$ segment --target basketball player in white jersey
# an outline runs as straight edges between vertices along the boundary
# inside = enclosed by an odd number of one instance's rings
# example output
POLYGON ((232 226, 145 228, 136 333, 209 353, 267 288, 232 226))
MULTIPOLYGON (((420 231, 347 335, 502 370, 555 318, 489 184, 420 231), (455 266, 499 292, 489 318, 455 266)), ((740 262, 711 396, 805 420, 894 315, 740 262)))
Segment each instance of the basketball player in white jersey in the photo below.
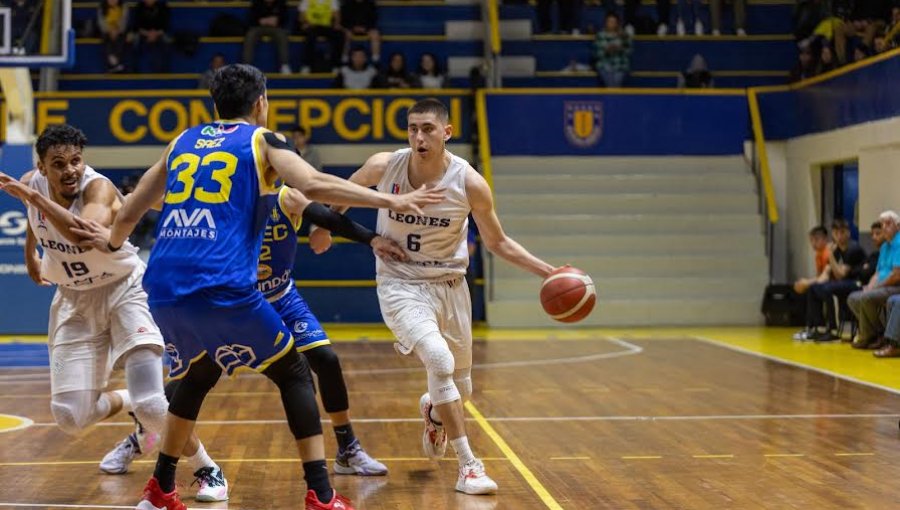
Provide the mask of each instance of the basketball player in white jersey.
MULTIPOLYGON (((390 193, 405 193, 421 186, 445 188, 444 202, 424 207, 422 215, 403 214, 387 209, 379 209, 376 231, 379 235, 397 242, 408 250, 409 260, 403 262, 378 259, 376 263, 378 295, 383 318, 398 340, 395 348, 404 355, 415 353, 422 361, 427 372, 428 390, 420 399, 420 410, 425 421, 423 445, 426 456, 436 459, 443 457, 448 440, 458 456, 459 468, 456 490, 469 494, 490 494, 497 490, 497 484, 485 474, 483 463, 472 454, 466 435, 463 404, 472 393, 471 370, 472 360, 471 299, 464 279, 469 260, 467 245, 468 215, 472 213, 486 247, 493 253, 513 264, 540 277, 547 277, 555 268, 534 256, 505 234, 494 211, 491 191, 486 181, 464 160, 450 153, 444 146, 453 133, 446 107, 437 99, 425 99, 415 104, 408 112, 408 136, 410 147, 391 153, 376 153, 351 177, 350 181, 390 193)), ((321 243, 330 233, 315 230, 309 243, 321 243)))
MULTIPOLYGON (((70 434, 78 434, 86 428, 125 409, 134 413, 138 429, 104 457, 99 469, 110 474, 124 474, 134 457, 152 448, 165 422, 168 404, 163 392, 162 369, 162 337, 149 312, 146 295, 141 286, 144 264, 137 255, 137 249, 128 243, 113 253, 80 248, 69 227, 77 226, 75 216, 91 219, 108 228, 121 206, 121 197, 113 184, 86 164, 81 153, 87 140, 81 130, 62 124, 47 127, 37 140, 38 168, 24 176, 21 183, 0 172, 0 188, 28 205, 28 226, 25 259, 30 277, 40 285, 57 284, 50 311, 48 341, 51 375, 51 411, 59 428, 70 434), (111 369, 124 367, 128 390, 106 391, 111 369), (36 244, 44 252, 41 258, 35 249, 36 244)), ((227 499, 227 486, 219 468, 208 456, 199 441, 195 438, 185 449, 197 452, 192 458, 201 487, 197 498, 201 501, 219 501, 227 499)))

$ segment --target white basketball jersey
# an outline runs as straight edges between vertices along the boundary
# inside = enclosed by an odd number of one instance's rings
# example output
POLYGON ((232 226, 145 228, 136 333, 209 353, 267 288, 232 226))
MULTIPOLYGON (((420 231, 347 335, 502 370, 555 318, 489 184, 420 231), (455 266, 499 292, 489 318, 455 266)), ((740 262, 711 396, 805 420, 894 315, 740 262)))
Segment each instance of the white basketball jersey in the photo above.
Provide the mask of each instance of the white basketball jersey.
MULTIPOLYGON (((28 210, 29 225, 42 252, 41 274, 44 279, 63 287, 78 290, 93 289, 121 279, 143 264, 137 254, 137 249, 128 242, 119 250, 109 254, 94 250, 89 250, 79 247, 61 234, 41 211, 29 205, 28 210)), ((108 179, 86 166, 79 188, 79 194, 68 210, 76 216, 80 216, 83 206, 83 193, 89 183, 97 179, 108 179)), ((47 198, 51 198, 48 180, 38 172, 34 172, 29 185, 47 198)))
MULTIPOLYGON (((395 241, 409 254, 409 260, 405 262, 385 261, 377 257, 376 270, 378 277, 397 278, 411 280, 439 280, 466 274, 469 260, 467 247, 468 217, 471 209, 466 193, 465 181, 468 164, 465 160, 449 153, 451 161, 439 186, 446 189, 444 200, 440 203, 424 207, 424 215, 400 213, 387 209, 378 209, 377 234, 395 241)), ((412 150, 407 148, 395 152, 389 161, 386 171, 377 187, 379 192, 401 194, 414 191, 408 177, 408 171, 412 150)))

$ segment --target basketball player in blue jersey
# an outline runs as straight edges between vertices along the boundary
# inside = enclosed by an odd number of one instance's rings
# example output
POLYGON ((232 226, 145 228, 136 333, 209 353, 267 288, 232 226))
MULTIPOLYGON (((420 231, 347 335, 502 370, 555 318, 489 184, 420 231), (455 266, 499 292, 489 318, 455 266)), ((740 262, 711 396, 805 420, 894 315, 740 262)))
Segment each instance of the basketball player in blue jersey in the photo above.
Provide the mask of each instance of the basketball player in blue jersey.
POLYGON ((381 207, 420 215, 423 206, 441 202, 444 191, 420 189, 404 195, 383 194, 312 169, 280 136, 265 129, 268 107, 264 75, 253 66, 236 64, 223 67, 212 77, 210 92, 221 120, 188 129, 171 142, 160 160, 145 173, 134 193, 130 194, 109 230, 84 220, 72 231, 83 238, 82 245, 105 251, 118 251, 145 212, 162 199, 163 205, 153 248, 143 282, 149 296, 150 309, 167 342, 166 350, 173 362, 169 377, 182 379, 171 400, 156 467, 135 510, 186 510, 175 489, 175 470, 181 452, 191 433, 204 399, 224 371, 231 375, 241 365, 261 372, 279 387, 290 430, 294 434, 308 489, 305 498, 305 509, 352 510, 350 502, 331 488, 325 458, 321 424, 308 362, 296 352, 293 335, 270 304, 257 289, 257 267, 266 221, 274 207, 278 189, 275 183, 279 177, 311 199, 336 204, 381 207))

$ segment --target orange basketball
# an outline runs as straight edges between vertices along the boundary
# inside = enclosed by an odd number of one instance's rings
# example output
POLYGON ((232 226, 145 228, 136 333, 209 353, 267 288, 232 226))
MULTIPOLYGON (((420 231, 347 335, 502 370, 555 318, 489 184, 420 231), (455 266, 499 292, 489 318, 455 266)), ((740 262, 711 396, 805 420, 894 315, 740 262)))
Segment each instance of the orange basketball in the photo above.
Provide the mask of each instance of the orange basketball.
POLYGON ((572 323, 580 321, 590 314, 596 302, 596 295, 594 283, 586 273, 574 267, 566 266, 553 271, 543 282, 540 294, 541 303, 546 313, 553 319, 561 322, 572 323))

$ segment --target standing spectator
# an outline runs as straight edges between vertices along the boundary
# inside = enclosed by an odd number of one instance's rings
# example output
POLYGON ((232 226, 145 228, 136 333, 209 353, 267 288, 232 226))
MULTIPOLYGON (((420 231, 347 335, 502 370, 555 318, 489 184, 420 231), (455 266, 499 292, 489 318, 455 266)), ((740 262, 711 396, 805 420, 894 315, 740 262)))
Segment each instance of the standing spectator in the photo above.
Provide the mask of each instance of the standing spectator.
POLYGON ((391 55, 387 69, 378 76, 375 88, 401 88, 405 89, 412 88, 420 88, 420 84, 417 77, 408 72, 405 61, 405 56, 400 53, 395 53, 391 55))
POLYGON ((823 20, 831 16, 827 0, 798 0, 795 5, 793 15, 794 35, 797 40, 804 40, 811 36, 823 20))
POLYGON ((169 37, 168 33, 170 20, 170 10, 164 0, 142 0, 135 6, 132 31, 135 39, 135 67, 140 69, 143 56, 147 58, 151 72, 156 73, 162 73, 168 69, 169 37))
MULTIPOLYGON (((839 62, 845 63, 847 58, 848 39, 856 38, 871 52, 876 34, 884 29, 886 20, 890 17, 890 0, 857 0, 852 6, 848 15, 842 17, 841 21, 836 23, 833 32, 834 44, 839 62)), ((836 11, 836 15, 842 15, 845 11, 836 11)))
MULTIPOLYGON (((624 0, 623 21, 625 26, 624 30, 630 36, 635 36, 635 26, 640 24, 641 28, 645 28, 641 22, 641 18, 637 17, 641 2, 640 0, 624 0)), ((657 24, 656 32, 658 36, 663 36, 667 35, 670 21, 671 5, 670 0, 656 0, 657 12, 657 24)), ((603 0, 604 8, 606 12, 616 12, 616 0, 603 0)), ((640 30, 643 33, 647 30, 640 30)))
POLYGON ((321 172, 323 169, 322 161, 318 151, 314 146, 309 143, 309 131, 305 126, 295 125, 291 132, 291 137, 295 148, 295 152, 314 168, 321 172))
POLYGON ((833 341, 841 338, 835 333, 837 325, 834 303, 835 296, 839 303, 845 303, 848 295, 862 287, 860 281, 866 258, 865 252, 852 240, 849 225, 846 220, 836 219, 832 225, 833 244, 829 246, 830 253, 827 266, 824 271, 828 280, 811 284, 807 293, 807 330, 809 337, 816 341, 833 341))
MULTIPOLYGON (((580 33, 580 28, 578 24, 581 10, 580 0, 556 0, 558 4, 559 22, 559 30, 563 33, 570 33, 576 35, 580 33)), ((537 0, 537 11, 538 33, 549 33, 553 31, 552 20, 552 6, 554 0, 537 0)))
MULTIPOLYGON (((732 0, 734 12, 734 24, 737 36, 746 36, 745 26, 746 14, 746 0, 732 0)), ((722 0, 710 0, 710 11, 712 35, 717 36, 721 35, 721 24, 722 0)))
POLYGON ((435 55, 431 53, 425 53, 421 55, 419 65, 417 72, 418 80, 422 88, 429 89, 438 89, 446 87, 446 77, 442 72, 435 55))
POLYGON ((216 53, 210 60, 209 68, 201 75, 198 81, 198 88, 203 89, 208 89, 212 79, 218 69, 222 67, 226 64, 225 56, 221 53, 216 53))
POLYGON ((792 83, 813 77, 816 74, 817 66, 816 58, 810 45, 806 45, 800 48, 798 56, 798 61, 792 69, 790 73, 789 82, 792 83))
POLYGON ((373 62, 377 64, 380 60, 381 35, 377 27, 377 8, 374 0, 342 0, 340 12, 340 19, 345 34, 344 49, 342 57, 342 63, 347 63, 349 59, 349 51, 353 36, 368 35, 373 62))
POLYGON ((834 51, 830 45, 827 44, 823 45, 820 53, 820 57, 816 74, 823 74, 834 70, 837 66, 834 55, 834 51))
POLYGON ((357 47, 352 50, 350 54, 350 63, 340 68, 337 74, 335 86, 337 88, 361 90, 370 88, 378 74, 377 70, 368 61, 368 57, 363 49, 357 47))
POLYGON ((299 15, 298 22, 300 31, 305 38, 304 59, 301 73, 309 73, 311 69, 324 70, 323 66, 316 58, 316 48, 318 36, 324 36, 329 41, 328 71, 332 71, 339 68, 343 49, 344 36, 341 27, 341 13, 339 9, 338 0, 301 0, 298 6, 299 15))
POLYGON ((115 73, 125 71, 124 61, 127 41, 128 17, 128 7, 119 0, 103 0, 97 12, 97 20, 99 29, 102 35, 107 72, 115 73))
POLYGON ((250 27, 246 33, 243 44, 243 52, 242 59, 244 63, 253 63, 257 44, 260 38, 267 36, 275 42, 278 58, 280 74, 290 74, 291 70, 289 58, 289 44, 287 27, 288 15, 286 0, 253 0, 250 9, 250 27))
POLYGON ((700 18, 700 14, 699 10, 700 0, 678 0, 678 6, 676 28, 677 35, 682 36, 686 34, 687 27, 693 26, 694 34, 700 36, 704 35, 704 26, 700 18))
POLYGON ((679 75, 678 88, 709 88, 713 87, 713 80, 704 57, 697 53, 693 58, 688 69, 679 75))
POLYGON ((597 33, 594 45, 594 51, 596 62, 596 68, 604 86, 612 88, 622 86, 630 67, 630 55, 632 51, 632 41, 630 36, 622 31, 619 21, 619 17, 614 13, 607 13, 604 30, 597 33))
POLYGON ((10 2, 4 2, 0 5, 9 6, 11 9, 11 26, 12 52, 17 55, 32 54, 37 52, 38 48, 40 21, 36 20, 32 23, 33 18, 37 10, 38 2, 31 0, 13 0, 10 2))
MULTIPOLYGON (((859 326, 857 337, 854 341, 854 347, 863 348, 874 342, 879 342, 885 326, 883 318, 884 306, 890 296, 900 293, 900 236, 896 236, 900 217, 893 211, 885 211, 879 217, 881 224, 884 241, 881 247, 876 272, 863 289, 852 293, 848 298, 848 304, 858 320, 859 326)), ((896 347, 889 345, 884 355, 879 355, 880 351, 874 351, 877 357, 890 357, 886 354, 894 354, 896 347)))

